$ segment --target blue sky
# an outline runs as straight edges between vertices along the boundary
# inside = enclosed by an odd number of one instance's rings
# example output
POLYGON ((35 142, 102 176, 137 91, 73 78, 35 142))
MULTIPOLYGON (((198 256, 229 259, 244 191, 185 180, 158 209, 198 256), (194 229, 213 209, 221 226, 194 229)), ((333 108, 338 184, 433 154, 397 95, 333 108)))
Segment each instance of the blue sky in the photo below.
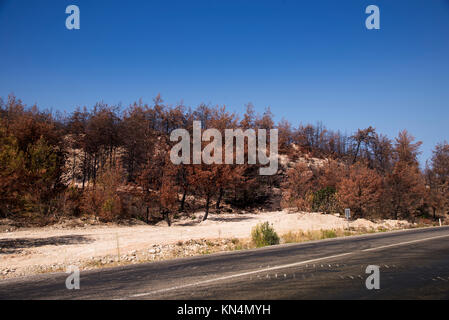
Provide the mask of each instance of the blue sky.
POLYGON ((393 0, 299 1, 295 0, 273 1, 226 0, 182 1, 46 0, 0 0, 0 96, 4 98, 12 92, 28 105, 36 103, 39 107, 71 111, 77 106, 91 106, 99 101, 125 106, 139 99, 150 103, 159 92, 167 104, 182 103, 194 107, 201 103, 225 105, 234 111, 243 113, 245 103, 252 102, 260 113, 269 105, 277 119, 285 118, 294 124, 322 121, 328 128, 349 133, 370 125, 393 138, 404 127, 424 143, 421 160, 428 158, 435 143, 449 139, 449 0, 393 0), (81 13, 81 30, 65 29, 65 7, 71 4, 79 5, 81 13), (366 30, 365 25, 365 8, 371 4, 378 5, 381 12, 381 30, 366 30))

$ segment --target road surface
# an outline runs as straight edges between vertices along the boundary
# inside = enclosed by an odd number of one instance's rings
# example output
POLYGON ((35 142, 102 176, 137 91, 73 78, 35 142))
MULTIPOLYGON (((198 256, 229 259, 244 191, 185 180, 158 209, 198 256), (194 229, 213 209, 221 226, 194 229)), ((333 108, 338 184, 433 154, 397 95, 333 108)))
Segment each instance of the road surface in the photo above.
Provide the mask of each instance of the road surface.
POLYGON ((381 233, 296 244, 282 245, 251 250, 231 252, 159 262, 81 272, 80 290, 67 290, 65 284, 67 273, 55 273, 0 281, 0 299, 223 299, 449 299, 449 227, 440 227, 381 233), (366 270, 368 265, 380 266, 380 289, 367 290, 365 283, 367 277, 366 270))

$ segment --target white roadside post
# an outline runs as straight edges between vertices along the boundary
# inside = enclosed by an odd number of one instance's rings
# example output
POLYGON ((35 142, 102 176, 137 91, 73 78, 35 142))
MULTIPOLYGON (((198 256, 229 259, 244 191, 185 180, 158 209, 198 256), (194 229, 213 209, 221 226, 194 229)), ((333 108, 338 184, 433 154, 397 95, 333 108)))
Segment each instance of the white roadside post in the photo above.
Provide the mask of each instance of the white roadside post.
POLYGON ((120 255, 119 240, 119 236, 117 231, 116 236, 116 241, 117 255, 117 259, 120 264, 120 255))
POLYGON ((350 210, 351 209, 347 208, 345 210, 345 217, 347 221, 348 225, 348 230, 350 229, 349 222, 350 216, 351 218, 350 210))

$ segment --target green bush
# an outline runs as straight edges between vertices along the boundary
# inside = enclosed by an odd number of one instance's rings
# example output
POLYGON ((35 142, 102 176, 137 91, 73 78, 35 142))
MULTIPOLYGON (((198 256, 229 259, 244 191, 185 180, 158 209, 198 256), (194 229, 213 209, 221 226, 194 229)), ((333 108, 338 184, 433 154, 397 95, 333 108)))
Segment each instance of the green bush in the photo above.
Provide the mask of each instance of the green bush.
POLYGON ((337 236, 337 234, 335 230, 321 230, 322 236, 323 239, 332 238, 336 238, 337 236))
POLYGON ((328 186, 324 188, 313 193, 312 198, 312 210, 317 212, 321 212, 328 213, 335 212, 337 208, 336 193, 336 188, 328 186))
POLYGON ((274 229, 268 222, 264 222, 264 223, 259 224, 253 228, 251 233, 252 239, 252 240, 256 246, 256 247, 260 247, 279 244, 280 239, 274 229))

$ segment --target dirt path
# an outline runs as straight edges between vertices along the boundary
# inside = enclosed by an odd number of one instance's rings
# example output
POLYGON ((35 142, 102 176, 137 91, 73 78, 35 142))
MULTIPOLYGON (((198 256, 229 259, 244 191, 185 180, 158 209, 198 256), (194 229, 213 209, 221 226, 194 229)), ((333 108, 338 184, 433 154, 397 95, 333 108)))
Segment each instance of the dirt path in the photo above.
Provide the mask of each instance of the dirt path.
MULTIPOLYGON (((269 221, 280 235, 291 231, 329 229, 339 229, 347 227, 347 223, 343 218, 331 215, 325 215, 314 213, 288 213, 284 211, 253 214, 210 214, 209 219, 201 223, 201 212, 197 215, 196 219, 185 219, 175 222, 171 228, 162 223, 156 226, 141 225, 135 226, 92 226, 76 229, 56 229, 52 227, 40 228, 11 232, 0 233, 0 277, 13 277, 38 272, 44 267, 52 267, 57 270, 58 266, 76 264, 80 261, 117 254, 117 244, 120 254, 141 250, 146 250, 156 245, 172 244, 181 241, 201 239, 212 239, 249 238, 252 227, 261 222, 269 221)), ((360 219, 350 223, 352 227, 359 228, 374 229, 380 227, 391 229, 407 226, 408 222, 398 221, 384 221, 378 225, 366 220, 360 219)))

